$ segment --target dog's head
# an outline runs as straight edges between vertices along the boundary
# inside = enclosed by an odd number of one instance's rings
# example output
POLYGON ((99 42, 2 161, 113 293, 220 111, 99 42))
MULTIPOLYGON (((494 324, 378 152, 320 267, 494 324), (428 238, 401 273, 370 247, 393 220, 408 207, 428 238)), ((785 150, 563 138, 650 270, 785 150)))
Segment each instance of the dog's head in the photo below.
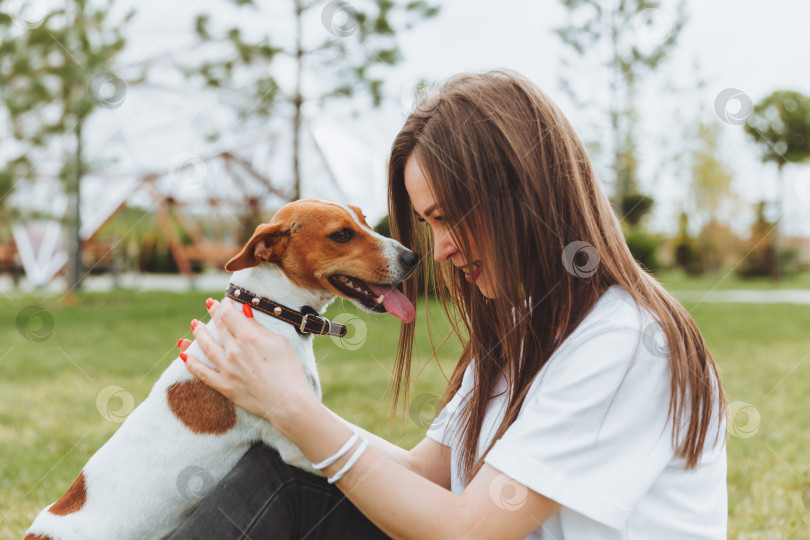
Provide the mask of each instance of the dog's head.
POLYGON ((302 288, 324 291, 347 298, 362 309, 374 312, 388 312, 406 322, 411 322, 415 314, 414 306, 394 287, 414 271, 419 261, 419 256, 392 239, 381 236, 370 228, 359 208, 329 201, 306 199, 287 204, 276 213, 270 222, 259 226, 242 250, 225 265, 226 270, 235 271, 267 263, 277 265, 294 284, 302 288))

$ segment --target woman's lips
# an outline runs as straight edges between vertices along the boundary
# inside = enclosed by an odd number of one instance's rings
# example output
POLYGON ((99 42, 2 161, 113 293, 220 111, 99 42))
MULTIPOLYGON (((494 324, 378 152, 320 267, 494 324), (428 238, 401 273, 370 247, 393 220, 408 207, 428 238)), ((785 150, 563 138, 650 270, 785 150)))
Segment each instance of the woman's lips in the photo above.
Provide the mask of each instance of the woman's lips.
POLYGON ((481 274, 481 262, 477 261, 460 269, 464 272, 465 279, 469 282, 475 282, 481 274))

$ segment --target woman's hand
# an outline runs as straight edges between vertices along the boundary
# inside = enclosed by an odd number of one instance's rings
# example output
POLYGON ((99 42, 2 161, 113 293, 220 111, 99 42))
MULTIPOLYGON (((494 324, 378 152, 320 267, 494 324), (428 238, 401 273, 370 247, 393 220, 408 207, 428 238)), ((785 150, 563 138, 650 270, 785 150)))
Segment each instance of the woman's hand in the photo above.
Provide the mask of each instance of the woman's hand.
MULTIPOLYGON (((272 423, 291 418, 303 399, 317 399, 310 388, 303 368, 287 339, 264 328, 254 319, 250 306, 244 304, 238 307, 229 298, 220 303, 209 299, 206 304, 217 329, 219 341, 209 332, 205 325, 196 320, 192 322, 192 332, 206 357, 213 363, 216 369, 210 368, 193 355, 180 352, 188 370, 206 384, 252 414, 269 419, 272 423)), ((177 345, 184 351, 188 345, 181 339, 177 345)))

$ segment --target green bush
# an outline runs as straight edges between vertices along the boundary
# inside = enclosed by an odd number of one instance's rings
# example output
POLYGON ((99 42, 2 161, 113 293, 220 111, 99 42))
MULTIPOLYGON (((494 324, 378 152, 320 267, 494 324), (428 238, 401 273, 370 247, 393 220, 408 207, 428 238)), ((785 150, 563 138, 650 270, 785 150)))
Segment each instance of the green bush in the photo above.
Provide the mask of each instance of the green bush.
POLYGON ((638 225, 644 217, 651 211, 654 201, 651 197, 638 193, 631 193, 623 196, 621 202, 622 215, 630 227, 634 227, 638 225))
POLYGON ((634 258, 644 267, 650 272, 654 272, 660 269, 660 265, 657 258, 656 253, 662 242, 653 235, 648 234, 637 228, 629 228, 624 232, 625 240, 634 258))
POLYGON ((700 275, 705 272, 705 268, 702 262, 701 251, 695 242, 689 238, 683 238, 676 243, 674 253, 675 263, 685 271, 689 275, 700 275))

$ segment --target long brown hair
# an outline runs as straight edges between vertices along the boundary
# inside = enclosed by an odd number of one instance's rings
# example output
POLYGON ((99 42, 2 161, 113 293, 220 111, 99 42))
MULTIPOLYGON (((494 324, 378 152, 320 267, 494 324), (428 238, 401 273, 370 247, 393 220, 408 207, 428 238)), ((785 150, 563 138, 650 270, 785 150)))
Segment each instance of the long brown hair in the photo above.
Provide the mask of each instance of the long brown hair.
MULTIPOLYGON (((623 237, 621 227, 599 183, 583 145, 557 105, 531 81, 512 71, 456 75, 418 104, 395 139, 389 160, 389 204, 392 234, 406 246, 431 258, 429 231, 416 221, 404 183, 405 162, 414 153, 447 225, 464 261, 472 261, 467 237, 473 230, 498 294, 488 300, 447 261, 435 264, 439 294, 446 313, 465 346, 441 401, 446 404, 459 389, 465 370, 474 358, 474 389, 461 411, 458 427, 462 433, 458 464, 468 480, 475 475, 492 445, 476 460, 477 447, 488 402, 502 370, 510 373, 505 417, 492 441, 498 440, 517 417, 532 382, 559 345, 572 333, 607 288, 615 283, 623 287, 639 305, 654 314, 666 338, 671 376, 671 397, 669 409, 677 455, 685 459, 687 468, 697 466, 714 413, 724 415, 725 397, 710 353, 689 313, 634 260, 623 237)), ((393 380, 394 411, 401 396, 408 400, 414 324, 402 325, 393 380)), ((404 295, 415 302, 418 284, 413 280, 404 281, 404 295)))

